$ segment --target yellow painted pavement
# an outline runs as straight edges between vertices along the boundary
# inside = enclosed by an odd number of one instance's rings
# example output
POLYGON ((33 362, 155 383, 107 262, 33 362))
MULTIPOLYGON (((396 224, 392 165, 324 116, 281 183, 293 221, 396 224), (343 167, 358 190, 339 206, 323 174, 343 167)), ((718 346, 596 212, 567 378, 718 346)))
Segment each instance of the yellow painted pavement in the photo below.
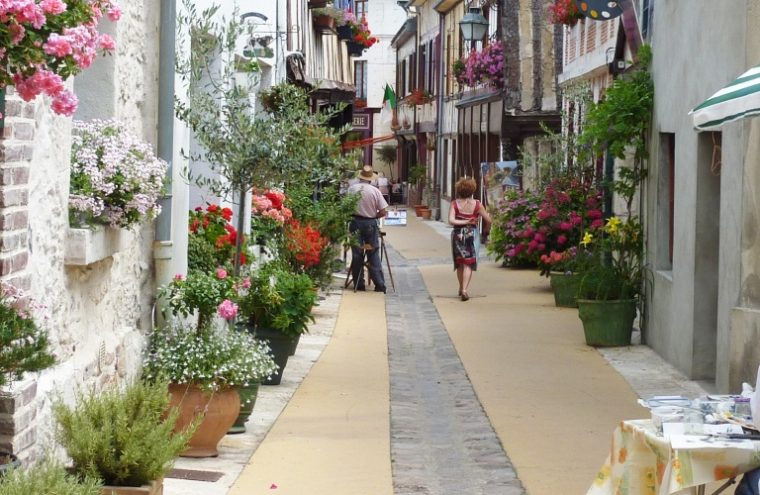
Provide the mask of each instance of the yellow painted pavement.
POLYGON ((266 437, 229 493, 233 495, 360 495, 393 495, 390 460, 389 389, 385 308, 383 294, 373 292, 359 293, 345 291, 335 329, 330 342, 266 437))

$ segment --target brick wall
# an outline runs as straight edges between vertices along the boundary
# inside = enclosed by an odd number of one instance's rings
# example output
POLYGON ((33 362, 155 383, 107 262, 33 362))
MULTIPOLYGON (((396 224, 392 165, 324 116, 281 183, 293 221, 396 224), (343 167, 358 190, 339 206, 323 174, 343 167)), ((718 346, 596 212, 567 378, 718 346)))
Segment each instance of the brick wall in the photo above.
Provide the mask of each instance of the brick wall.
MULTIPOLYGON (((0 143, 0 278, 3 282, 28 291, 31 285, 31 278, 27 271, 29 256, 29 181, 35 131, 34 104, 23 102, 10 88, 6 100, 5 122, 0 143)), ((36 438, 34 419, 36 415, 36 380, 27 380, 0 394, 0 450, 14 453, 22 459, 28 456, 36 438)))

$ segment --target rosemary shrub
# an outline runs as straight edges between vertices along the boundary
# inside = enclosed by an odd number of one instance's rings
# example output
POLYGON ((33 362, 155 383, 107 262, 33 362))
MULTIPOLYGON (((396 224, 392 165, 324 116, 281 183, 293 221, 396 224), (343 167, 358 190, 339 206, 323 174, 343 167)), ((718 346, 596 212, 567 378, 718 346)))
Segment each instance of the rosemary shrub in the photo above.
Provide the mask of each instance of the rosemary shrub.
POLYGON ((187 442, 194 431, 195 425, 178 434, 173 431, 179 412, 176 408, 167 414, 169 402, 168 385, 164 382, 147 383, 136 381, 122 390, 114 388, 95 395, 78 394, 76 404, 71 408, 58 399, 54 405, 54 414, 58 423, 57 438, 73 460, 74 469, 79 475, 101 478, 106 485, 129 486, 140 486, 162 477, 171 469, 174 458, 186 448, 187 442))

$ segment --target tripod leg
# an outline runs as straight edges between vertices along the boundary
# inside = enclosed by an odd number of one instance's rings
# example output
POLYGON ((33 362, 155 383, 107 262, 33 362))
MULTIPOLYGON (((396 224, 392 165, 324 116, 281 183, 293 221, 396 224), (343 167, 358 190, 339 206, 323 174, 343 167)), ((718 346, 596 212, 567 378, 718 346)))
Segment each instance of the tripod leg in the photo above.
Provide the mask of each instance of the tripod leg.
POLYGON ((395 283, 393 277, 389 260, 385 246, 384 242, 381 242, 381 260, 383 256, 383 254, 385 259, 388 272, 391 282, 394 293, 396 292, 395 289, 395 283))

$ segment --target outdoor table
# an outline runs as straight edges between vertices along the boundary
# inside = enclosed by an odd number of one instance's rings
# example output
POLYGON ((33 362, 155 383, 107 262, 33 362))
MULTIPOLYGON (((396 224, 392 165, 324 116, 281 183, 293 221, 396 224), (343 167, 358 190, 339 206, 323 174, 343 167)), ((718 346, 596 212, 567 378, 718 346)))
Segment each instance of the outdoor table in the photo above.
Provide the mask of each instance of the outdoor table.
POLYGON ((610 453, 586 495, 665 495, 679 493, 692 493, 703 494, 707 483, 722 480, 728 480, 760 466, 760 442, 747 440, 726 440, 699 435, 673 437, 669 439, 657 435, 656 429, 651 420, 632 420, 623 422, 614 430, 610 453))

